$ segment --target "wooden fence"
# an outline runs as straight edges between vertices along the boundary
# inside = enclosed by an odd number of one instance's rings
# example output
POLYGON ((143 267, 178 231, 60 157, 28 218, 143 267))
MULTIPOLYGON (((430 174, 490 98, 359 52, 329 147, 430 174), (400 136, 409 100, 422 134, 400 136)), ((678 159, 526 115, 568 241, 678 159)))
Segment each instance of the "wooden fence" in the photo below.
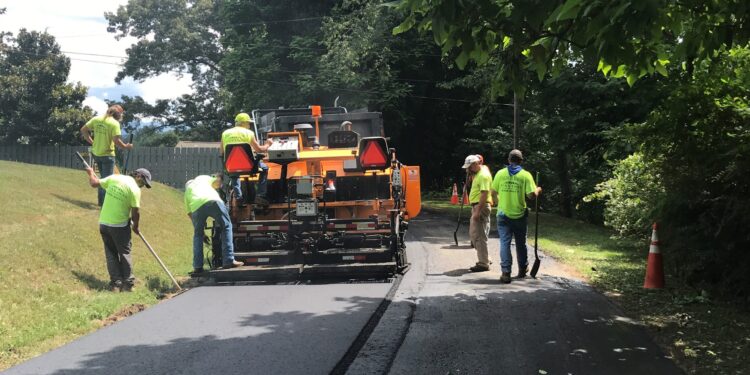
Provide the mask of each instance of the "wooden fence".
MULTIPOLYGON (((129 151, 118 151, 118 167, 123 164, 127 154, 129 152, 128 170, 144 167, 150 171, 154 180, 182 190, 186 181, 198 175, 216 173, 222 169, 222 162, 217 148, 182 148, 160 147, 136 147, 129 151)), ((0 160, 13 161, 26 163, 78 169, 82 168, 81 164, 74 152, 81 152, 84 156, 88 156, 88 146, 48 146, 26 145, 0 145, 0 160)))

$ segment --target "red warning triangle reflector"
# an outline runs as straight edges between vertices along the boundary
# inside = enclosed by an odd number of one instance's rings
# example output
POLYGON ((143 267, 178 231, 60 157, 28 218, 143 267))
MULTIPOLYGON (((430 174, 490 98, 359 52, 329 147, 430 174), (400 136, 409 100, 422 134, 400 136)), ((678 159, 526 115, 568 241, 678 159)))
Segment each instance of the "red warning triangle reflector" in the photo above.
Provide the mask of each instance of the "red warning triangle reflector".
POLYGON ((387 159, 385 154, 382 148, 378 145, 376 141, 371 141, 367 143, 364 151, 361 156, 360 161, 363 167, 368 167, 381 168, 387 166, 387 159))
POLYGON ((249 156, 241 146, 234 146, 231 150, 226 160, 225 165, 227 171, 231 173, 236 172, 248 172, 252 170, 254 165, 249 156))

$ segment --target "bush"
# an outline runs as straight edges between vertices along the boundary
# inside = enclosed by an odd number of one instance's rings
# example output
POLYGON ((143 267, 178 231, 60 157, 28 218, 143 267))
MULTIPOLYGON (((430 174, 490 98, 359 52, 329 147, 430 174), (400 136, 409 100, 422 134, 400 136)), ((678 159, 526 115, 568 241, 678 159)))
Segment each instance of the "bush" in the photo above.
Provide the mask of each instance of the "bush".
POLYGON ((605 200, 604 220, 606 225, 612 227, 622 236, 643 236, 648 234, 648 228, 654 220, 660 204, 664 199, 665 190, 661 180, 658 162, 652 160, 646 161, 642 153, 635 153, 615 165, 612 178, 597 185, 596 192, 584 198, 585 203, 595 200, 605 200))

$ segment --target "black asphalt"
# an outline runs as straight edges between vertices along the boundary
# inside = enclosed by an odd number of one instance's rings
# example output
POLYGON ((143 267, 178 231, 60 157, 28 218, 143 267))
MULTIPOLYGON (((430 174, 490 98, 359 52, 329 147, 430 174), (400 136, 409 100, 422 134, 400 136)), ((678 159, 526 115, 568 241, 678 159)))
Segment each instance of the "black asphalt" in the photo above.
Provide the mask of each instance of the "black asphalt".
POLYGON ((34 359, 6 371, 4 375, 120 374, 124 375, 147 374, 328 374, 339 362, 390 288, 390 283, 362 283, 354 284, 199 287, 34 359))
POLYGON ((412 269, 403 280, 393 302, 349 369, 350 374, 373 373, 412 374, 678 374, 682 373, 653 342, 641 325, 625 316, 621 310, 602 295, 582 282, 559 276, 563 269, 550 258, 543 258, 539 279, 517 280, 508 285, 499 283, 498 241, 495 235, 490 240, 490 253, 494 262, 491 272, 468 273, 466 269, 476 261, 475 251, 468 246, 464 228, 460 248, 452 245, 455 222, 427 213, 412 221, 410 229, 412 241, 408 246, 412 269))
POLYGON ((220 286, 197 288, 4 372, 8 375, 30 374, 326 374, 335 369, 343 373, 342 363, 350 364, 348 374, 678 374, 682 373, 657 347, 640 324, 626 317, 618 307, 586 284, 566 276, 565 271, 550 258, 543 258, 539 279, 518 280, 509 285, 499 285, 497 238, 490 238, 492 272, 468 273, 466 269, 477 260, 474 250, 467 246, 466 227, 461 230, 461 247, 452 246, 455 221, 426 212, 411 222, 407 248, 412 265, 370 336, 352 346, 389 291, 391 283, 328 284, 324 285, 220 286), (354 346, 359 352, 346 352, 354 346))

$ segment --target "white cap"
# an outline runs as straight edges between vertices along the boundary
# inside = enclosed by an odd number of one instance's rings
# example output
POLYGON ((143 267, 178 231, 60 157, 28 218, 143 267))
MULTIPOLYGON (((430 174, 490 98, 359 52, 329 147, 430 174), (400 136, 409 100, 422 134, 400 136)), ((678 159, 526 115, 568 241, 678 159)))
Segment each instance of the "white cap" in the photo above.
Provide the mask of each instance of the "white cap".
POLYGON ((476 163, 481 161, 481 158, 477 155, 470 155, 468 156, 467 156, 462 167, 463 168, 465 169, 469 167, 471 164, 476 163))

